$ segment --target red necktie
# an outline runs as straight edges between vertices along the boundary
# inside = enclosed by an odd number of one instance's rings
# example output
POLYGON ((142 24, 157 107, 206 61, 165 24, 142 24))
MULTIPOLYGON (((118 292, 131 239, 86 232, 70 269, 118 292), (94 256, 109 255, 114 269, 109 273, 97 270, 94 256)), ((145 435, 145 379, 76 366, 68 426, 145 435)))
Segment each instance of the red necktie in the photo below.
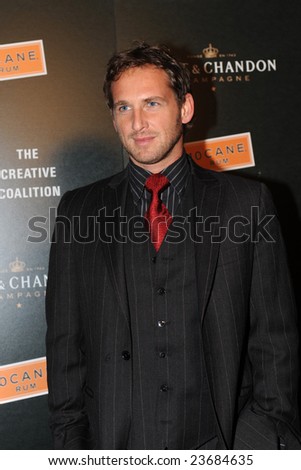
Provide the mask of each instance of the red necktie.
POLYGON ((167 177, 161 174, 153 174, 146 180, 145 187, 152 193, 152 197, 149 208, 146 213, 145 216, 149 222, 149 228, 151 236, 151 240, 157 252, 159 249, 163 241, 169 226, 172 221, 172 217, 165 205, 162 202, 158 194, 164 189, 169 186, 170 183, 167 177))

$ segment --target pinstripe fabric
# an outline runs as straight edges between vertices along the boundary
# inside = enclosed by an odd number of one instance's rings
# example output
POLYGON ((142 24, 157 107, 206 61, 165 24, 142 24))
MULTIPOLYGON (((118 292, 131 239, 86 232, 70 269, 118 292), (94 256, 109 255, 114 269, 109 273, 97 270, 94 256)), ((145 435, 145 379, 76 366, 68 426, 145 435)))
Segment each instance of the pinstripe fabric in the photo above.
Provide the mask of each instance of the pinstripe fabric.
MULTIPOLYGON (((191 214, 191 235, 194 239, 197 295, 197 307, 200 317, 201 335, 210 396, 218 425, 216 437, 203 444, 203 448, 270 449, 284 448, 301 449, 297 404, 299 368, 298 359, 298 339, 295 309, 283 243, 277 218, 270 219, 265 227, 265 216, 276 213, 264 185, 225 173, 220 174, 205 171, 191 163, 191 185, 198 214, 191 214), (275 241, 268 241, 267 232, 275 241)), ((133 399, 133 341, 126 282, 123 231, 127 228, 123 221, 128 183, 128 170, 108 179, 65 194, 60 204, 50 257, 46 304, 47 326, 47 355, 50 419, 55 449, 79 449, 86 448, 109 449, 126 449, 130 437, 133 399), (110 223, 106 224, 106 214, 110 216, 110 223)), ((186 328, 181 328, 182 340, 189 344, 191 339, 186 328)), ((184 262, 176 282, 181 282, 187 269, 184 262)), ((187 401, 178 411, 184 418, 187 401)), ((183 368, 184 378, 189 376, 187 369, 183 368)))

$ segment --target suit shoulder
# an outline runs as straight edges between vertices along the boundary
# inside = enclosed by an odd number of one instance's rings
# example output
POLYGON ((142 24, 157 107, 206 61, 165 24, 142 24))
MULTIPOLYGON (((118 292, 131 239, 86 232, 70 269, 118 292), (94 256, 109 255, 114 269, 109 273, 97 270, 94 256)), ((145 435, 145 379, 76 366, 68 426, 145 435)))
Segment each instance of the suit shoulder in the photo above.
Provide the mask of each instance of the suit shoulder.
POLYGON ((84 186, 73 189, 64 193, 60 201, 59 205, 58 212, 62 213, 79 213, 85 209, 98 207, 101 201, 103 191, 109 188, 112 182, 118 182, 122 180, 125 176, 125 169, 122 172, 106 178, 97 181, 84 186))
POLYGON ((272 195, 265 183, 246 177, 232 174, 227 172, 218 173, 218 178, 223 182, 225 190, 225 196, 227 201, 231 203, 236 203, 240 207, 259 206, 263 205, 271 211, 275 213, 275 208, 272 195))
POLYGON ((215 172, 216 177, 218 178, 220 182, 226 186, 230 190, 234 190, 238 192, 244 192, 260 193, 261 189, 263 183, 259 181, 246 177, 227 172, 215 172))
POLYGON ((265 184, 257 180, 248 177, 242 176, 227 172, 220 172, 204 169, 194 164, 194 173, 202 179, 208 181, 214 181, 220 184, 222 188, 225 201, 227 203, 233 204, 239 207, 260 204, 261 200, 271 201, 272 199, 271 195, 265 184))
POLYGON ((250 184, 250 187, 254 187, 254 190, 260 186, 260 182, 250 179, 247 177, 242 176, 224 171, 216 171, 202 168, 201 166, 197 165, 194 161, 190 159, 192 167, 192 172, 198 177, 204 180, 216 180, 222 184, 230 184, 236 187, 244 186, 246 183, 250 184))

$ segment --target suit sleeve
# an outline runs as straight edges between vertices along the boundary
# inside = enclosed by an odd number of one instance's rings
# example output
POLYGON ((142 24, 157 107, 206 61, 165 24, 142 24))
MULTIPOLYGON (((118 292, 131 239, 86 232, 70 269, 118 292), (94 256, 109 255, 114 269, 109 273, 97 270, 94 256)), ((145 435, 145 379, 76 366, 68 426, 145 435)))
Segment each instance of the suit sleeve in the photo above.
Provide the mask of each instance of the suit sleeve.
POLYGON ((85 367, 83 351, 83 342, 78 290, 74 251, 74 241, 72 235, 74 229, 71 212, 72 198, 67 192, 63 197, 58 209, 58 214, 53 235, 50 253, 48 281, 46 299, 46 316, 47 324, 46 347, 49 396, 50 424, 55 449, 81 449, 86 448, 88 436, 88 425, 83 403, 83 388, 85 381, 85 367))
POLYGON ((267 188, 262 184, 261 198, 259 206, 254 208, 253 219, 254 229, 253 234, 254 252, 252 281, 250 297, 250 326, 248 348, 249 359, 251 363, 253 379, 253 400, 241 413, 238 422, 235 439, 235 448, 273 449, 278 448, 285 449, 301 449, 298 414, 298 378, 299 374, 298 351, 298 332, 295 306, 286 257, 286 251, 284 246, 279 223, 267 188))

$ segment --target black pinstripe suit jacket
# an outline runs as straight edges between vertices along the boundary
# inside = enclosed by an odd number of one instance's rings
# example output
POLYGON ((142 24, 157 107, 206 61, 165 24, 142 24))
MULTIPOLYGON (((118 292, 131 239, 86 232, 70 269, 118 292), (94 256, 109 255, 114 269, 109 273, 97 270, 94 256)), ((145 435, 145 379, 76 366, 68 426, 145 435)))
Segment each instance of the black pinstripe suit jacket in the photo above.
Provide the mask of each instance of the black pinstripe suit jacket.
MULTIPOLYGON (((280 229, 270 197, 264 185, 229 174, 205 171, 191 163, 192 182, 196 206, 190 217, 196 257, 199 311, 201 318, 205 360, 210 389, 218 426, 219 439, 218 448, 261 449, 300 448, 297 405, 298 365, 296 315, 280 229)), ((130 315, 128 310, 123 258, 124 233, 120 231, 126 227, 123 214, 128 183, 127 169, 118 175, 68 193, 62 198, 51 250, 46 304, 47 324, 47 354, 50 418, 55 448, 78 449, 87 448, 110 449, 126 449, 131 420, 132 380, 132 360, 124 360, 122 351, 131 351, 130 315)))

